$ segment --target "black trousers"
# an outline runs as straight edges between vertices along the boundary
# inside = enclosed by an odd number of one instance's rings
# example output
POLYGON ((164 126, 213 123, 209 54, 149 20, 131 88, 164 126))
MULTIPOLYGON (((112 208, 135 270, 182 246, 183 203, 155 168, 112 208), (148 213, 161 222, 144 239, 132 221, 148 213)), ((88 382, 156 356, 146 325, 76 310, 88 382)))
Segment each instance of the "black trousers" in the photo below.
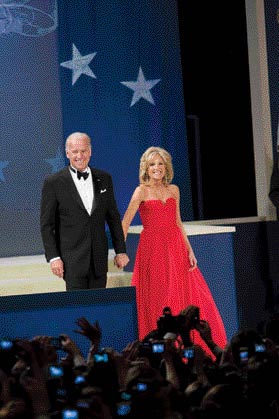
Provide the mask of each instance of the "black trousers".
POLYGON ((106 288, 107 280, 107 274, 97 276, 95 273, 93 264, 92 264, 88 273, 86 277, 81 277, 71 278, 71 280, 66 280, 66 289, 67 291, 84 289, 91 289, 106 288))

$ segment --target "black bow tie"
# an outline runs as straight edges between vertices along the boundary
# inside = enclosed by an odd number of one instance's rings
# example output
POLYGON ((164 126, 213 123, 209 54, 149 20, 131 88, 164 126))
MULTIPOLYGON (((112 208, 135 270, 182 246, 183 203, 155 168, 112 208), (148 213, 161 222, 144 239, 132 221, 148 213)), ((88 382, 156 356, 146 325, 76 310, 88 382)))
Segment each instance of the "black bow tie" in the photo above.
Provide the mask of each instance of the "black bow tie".
POLYGON ((70 167, 71 170, 75 173, 76 173, 79 180, 80 180, 82 176, 83 177, 85 181, 88 178, 89 174, 88 172, 81 172, 77 170, 73 169, 75 168, 70 167))
POLYGON ((88 178, 89 174, 90 173, 84 172, 77 171, 77 175, 78 179, 81 179, 82 176, 84 179, 85 180, 88 178))

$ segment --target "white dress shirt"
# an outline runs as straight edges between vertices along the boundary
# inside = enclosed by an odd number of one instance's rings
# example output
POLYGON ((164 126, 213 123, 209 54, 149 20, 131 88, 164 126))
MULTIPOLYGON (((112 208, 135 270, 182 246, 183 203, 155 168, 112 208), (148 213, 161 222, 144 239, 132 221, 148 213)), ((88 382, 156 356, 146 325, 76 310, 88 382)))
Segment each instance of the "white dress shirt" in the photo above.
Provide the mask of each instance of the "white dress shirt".
POLYGON ((82 172, 86 172, 89 175, 86 180, 82 177, 79 180, 77 176, 77 171, 73 168, 71 168, 70 172, 76 187, 85 207, 89 215, 91 215, 92 208, 94 196, 94 192, 93 185, 91 170, 88 168, 82 172))

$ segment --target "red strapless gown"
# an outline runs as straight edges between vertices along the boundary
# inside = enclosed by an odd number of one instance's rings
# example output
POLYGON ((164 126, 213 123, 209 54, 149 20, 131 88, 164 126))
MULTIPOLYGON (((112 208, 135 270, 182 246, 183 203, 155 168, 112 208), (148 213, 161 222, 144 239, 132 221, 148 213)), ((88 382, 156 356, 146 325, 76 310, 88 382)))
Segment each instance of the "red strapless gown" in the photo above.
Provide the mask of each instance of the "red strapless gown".
MULTIPOLYGON (((209 288, 198 267, 190 272, 189 265, 188 252, 183 235, 176 223, 176 200, 169 197, 165 203, 160 200, 149 200, 140 204, 139 211, 143 227, 140 237, 136 256, 131 284, 136 287, 138 317, 139 337, 141 339, 152 330, 157 328, 157 320, 162 314, 163 307, 167 306, 171 308, 173 315, 177 315, 183 309, 190 305, 200 306, 200 318, 208 322, 212 330, 212 337, 219 346, 223 348, 227 342, 224 325, 209 288)), ((192 337, 195 344, 199 344, 206 350, 204 343, 198 332, 194 331, 192 337)))

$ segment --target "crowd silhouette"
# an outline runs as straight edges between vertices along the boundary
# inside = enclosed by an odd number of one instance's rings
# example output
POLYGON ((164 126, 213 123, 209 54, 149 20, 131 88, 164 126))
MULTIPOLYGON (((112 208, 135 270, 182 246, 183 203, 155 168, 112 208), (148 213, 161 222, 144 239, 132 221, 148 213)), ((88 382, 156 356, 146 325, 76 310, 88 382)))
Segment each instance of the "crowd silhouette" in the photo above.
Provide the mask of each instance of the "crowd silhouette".
POLYGON ((270 419, 279 418, 279 365, 278 316, 276 312, 266 323, 262 332, 242 329, 236 332, 224 348, 220 348, 212 339, 211 326, 205 319, 199 319, 199 307, 190 305, 177 315, 173 315, 170 307, 166 307, 157 322, 157 328, 149 333, 143 340, 130 342, 121 352, 109 347, 101 348, 102 330, 99 320, 90 321, 84 317, 77 318, 75 332, 81 334, 88 342, 88 352, 85 356, 73 339, 62 332, 58 337, 44 336, 35 336, 30 339, 19 338, 14 339, 2 338, 0 345, 0 418, 41 419, 112 419, 116 418, 191 419, 247 418, 255 416, 270 419), (204 349, 193 341, 192 329, 197 330, 208 349, 204 349))

